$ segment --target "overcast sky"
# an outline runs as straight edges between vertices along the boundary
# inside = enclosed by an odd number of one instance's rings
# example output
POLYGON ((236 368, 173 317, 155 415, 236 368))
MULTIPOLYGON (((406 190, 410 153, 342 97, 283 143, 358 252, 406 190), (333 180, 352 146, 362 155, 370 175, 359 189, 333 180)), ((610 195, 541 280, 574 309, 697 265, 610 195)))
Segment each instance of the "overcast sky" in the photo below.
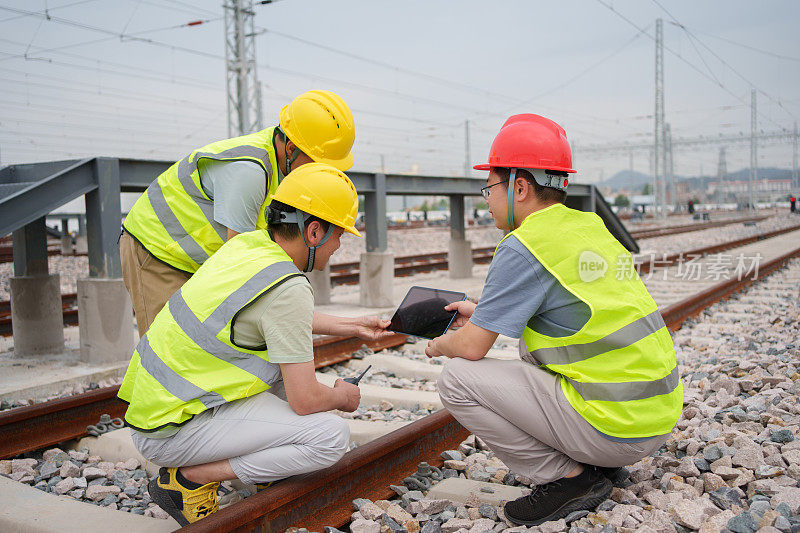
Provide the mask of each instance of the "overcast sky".
MULTIPOLYGON (((563 125, 576 149, 577 180, 592 182, 629 166, 627 153, 580 154, 580 146, 652 142, 654 98, 654 20, 664 18, 666 114, 675 138, 750 134, 750 84, 758 88, 759 129, 768 132, 791 129, 800 113, 800 2, 690 1, 646 0, 480 1, 284 0, 270 5, 256 6, 257 47, 265 126, 273 124, 282 105, 307 89, 330 89, 342 95, 354 111, 357 129, 355 170, 375 171, 383 154, 387 171, 443 175, 462 175, 465 161, 464 121, 470 121, 472 163, 484 161, 495 133, 510 114, 529 111, 550 117, 563 125)), ((223 9, 220 0, 0 0, 0 164, 102 155, 177 160, 196 147, 227 136, 223 9), (189 28, 184 24, 197 20, 207 21, 189 28)), ((676 174, 716 174, 718 146, 675 150, 676 174)), ((792 168, 792 146, 786 143, 760 149, 759 165, 792 168)), ((749 143, 728 146, 728 170, 749 166, 749 143)), ((634 169, 650 172, 647 152, 634 155, 634 169)))

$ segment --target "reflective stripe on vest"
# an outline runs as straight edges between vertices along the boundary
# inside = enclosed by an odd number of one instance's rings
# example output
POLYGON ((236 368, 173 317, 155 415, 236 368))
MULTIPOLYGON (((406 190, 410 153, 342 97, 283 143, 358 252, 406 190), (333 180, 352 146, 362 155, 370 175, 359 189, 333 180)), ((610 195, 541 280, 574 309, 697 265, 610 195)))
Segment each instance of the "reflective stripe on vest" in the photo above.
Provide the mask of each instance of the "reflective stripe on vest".
POLYGON ((612 265, 621 258, 630 260, 630 255, 610 233, 597 215, 573 210, 561 204, 555 204, 528 216, 512 233, 556 279, 562 286, 590 309, 590 317, 579 331, 566 337, 551 337, 537 332, 535 317, 531 317, 522 335, 522 358, 558 374, 562 392, 575 410, 600 432, 619 438, 642 438, 669 433, 679 418, 683 403, 683 387, 680 380, 672 340, 654 301, 638 276, 619 276, 612 265), (587 276, 581 262, 586 254, 600 267, 587 276))
POLYGON ((244 353, 220 341, 216 336, 224 325, 230 322, 244 303, 238 307, 233 306, 235 301, 240 300, 248 301, 254 292, 285 276, 298 271, 293 263, 282 262, 271 265, 262 270, 226 299, 203 323, 197 317, 189 308, 184 300, 180 289, 173 294, 169 301, 169 310, 181 330, 202 350, 225 362, 233 365, 268 383, 274 382, 281 372, 276 367, 255 354, 244 353), (217 313, 223 305, 221 312, 217 313))
POLYGON ((270 362, 266 346, 258 348, 241 347, 233 344, 233 326, 236 315, 262 295, 287 279, 303 276, 286 253, 270 239, 265 229, 236 235, 205 263, 170 299, 139 343, 120 387, 119 397, 130 404, 125 418, 133 428, 144 431, 152 431, 167 425, 180 425, 206 409, 264 391, 281 379, 279 364, 270 362))
POLYGON ((611 383, 582 383, 568 378, 568 380, 585 401, 599 401, 620 402, 647 399, 655 396, 669 394, 677 387, 679 380, 678 369, 676 365, 671 372, 663 378, 651 381, 642 381, 611 383))
POLYGON ((534 349, 530 353, 535 359, 546 365, 557 365, 574 363, 588 359, 609 351, 627 347, 639 341, 666 326, 660 312, 657 310, 645 316, 596 341, 589 343, 534 349))
POLYGON ((182 226, 168 205, 158 181, 154 181, 147 189, 147 194, 154 212, 159 221, 173 241, 177 242, 183 251, 194 261, 201 265, 209 256, 203 248, 192 238, 187 239, 188 233, 186 229, 182 226))
POLYGON ((272 181, 277 169, 272 142, 274 127, 253 134, 212 143, 195 151, 172 166, 149 185, 144 195, 134 204, 123 225, 150 253, 160 260, 174 267, 192 273, 227 240, 227 228, 214 220, 214 202, 202 188, 198 166, 201 159, 224 161, 249 161, 262 167, 265 173, 266 195, 259 211, 256 228, 266 228, 266 221, 262 220, 263 212, 277 185, 276 180, 272 181))
POLYGON ((198 387, 178 374, 159 358, 151 348, 146 333, 141 339, 137 347, 142 367, 162 385, 169 392, 184 402, 199 399, 207 409, 227 402, 222 396, 215 392, 210 392, 198 387))

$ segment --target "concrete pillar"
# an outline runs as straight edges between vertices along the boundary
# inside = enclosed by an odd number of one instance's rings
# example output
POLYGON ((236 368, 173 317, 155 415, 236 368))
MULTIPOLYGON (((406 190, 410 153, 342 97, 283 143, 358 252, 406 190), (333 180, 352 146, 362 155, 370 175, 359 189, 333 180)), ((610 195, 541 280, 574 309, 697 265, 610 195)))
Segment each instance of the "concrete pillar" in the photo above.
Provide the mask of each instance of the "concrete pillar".
POLYGON ((450 239, 449 243, 448 256, 448 263, 449 277, 455 279, 468 278, 472 277, 472 271, 473 263, 472 256, 471 241, 465 239, 461 240, 450 239))
POLYGON ((331 303, 331 280, 330 263, 321 271, 315 270, 306 274, 311 284, 314 296, 314 301, 316 305, 322 305, 331 303))
POLYGON ((119 160, 110 158, 97 158, 94 162, 94 171, 98 188, 86 194, 86 238, 88 242, 89 278, 78 280, 78 302, 81 354, 81 360, 94 364, 128 360, 133 350, 135 339, 134 334, 132 304, 121 277, 121 265, 118 240, 121 219, 120 198, 119 160))
POLYGON ((49 275, 45 219, 42 217, 13 232, 14 276, 10 278, 11 313, 15 356, 21 356, 62 352, 64 347, 63 318, 59 275, 49 275))
POLYGON ((61 250, 61 256, 68 255, 73 255, 74 249, 71 236, 67 235, 68 236, 62 236, 60 240, 61 250))
POLYGON ((122 280, 118 278, 84 278, 77 281, 79 320, 80 348, 80 360, 90 364, 105 364, 129 360, 137 340, 134 333, 132 307, 131 300, 122 280))
POLYGON ((360 263, 360 305, 367 307, 393 307, 392 283, 394 275, 394 253, 385 252, 367 252, 361 254, 360 263))
POLYGON ((455 279, 472 277, 472 263, 471 242, 466 240, 465 221, 465 204, 463 195, 452 195, 449 197, 450 209, 450 218, 451 238, 449 243, 448 256, 448 264, 449 276, 455 279))
POLYGON ((14 277, 10 277, 11 313, 13 332, 14 352, 16 357, 49 353, 61 353, 64 348, 63 316, 60 287, 60 276, 56 274, 43 274, 45 275, 14 277))
POLYGON ((75 255, 88 255, 88 238, 84 235, 78 235, 75 239, 75 255))
POLYGON ((61 251, 61 255, 72 255, 74 251, 72 240, 68 227, 68 218, 61 218, 61 238, 60 243, 61 251))
POLYGON ((387 251, 386 196, 386 176, 381 173, 375 174, 374 190, 364 193, 366 244, 366 253, 361 255, 360 266, 360 302, 362 306, 371 307, 393 307, 392 283, 394 275, 394 254, 387 251))
POLYGON ((78 234, 75 239, 75 255, 84 255, 88 254, 88 242, 86 230, 86 219, 85 215, 78 215, 78 234))

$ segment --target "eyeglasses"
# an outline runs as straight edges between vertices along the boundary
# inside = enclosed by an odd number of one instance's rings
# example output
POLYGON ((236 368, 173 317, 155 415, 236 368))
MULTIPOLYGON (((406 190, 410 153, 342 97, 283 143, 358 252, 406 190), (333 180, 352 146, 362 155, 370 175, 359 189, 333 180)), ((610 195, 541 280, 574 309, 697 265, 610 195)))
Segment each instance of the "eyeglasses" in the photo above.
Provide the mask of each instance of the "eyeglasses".
POLYGON ((490 195, 490 188, 500 184, 505 183, 502 181, 497 182, 497 183, 484 187, 480 189, 484 199, 488 199, 490 195))

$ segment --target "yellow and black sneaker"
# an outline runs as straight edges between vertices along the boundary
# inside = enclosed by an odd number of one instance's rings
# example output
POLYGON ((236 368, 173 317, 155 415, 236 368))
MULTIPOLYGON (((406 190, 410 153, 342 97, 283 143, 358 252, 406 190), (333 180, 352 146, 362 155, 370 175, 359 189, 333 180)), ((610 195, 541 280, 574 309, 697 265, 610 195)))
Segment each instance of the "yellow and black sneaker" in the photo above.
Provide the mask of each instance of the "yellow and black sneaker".
POLYGON ((265 490, 271 486, 275 483, 277 482, 273 481, 272 482, 258 483, 255 484, 256 490, 258 492, 265 490))
POLYGON ((186 526, 211 514, 218 510, 217 493, 219 482, 213 482, 202 485, 186 480, 179 472, 177 468, 169 468, 161 467, 158 475, 149 481, 148 488, 151 499, 178 522, 182 526, 186 526))

